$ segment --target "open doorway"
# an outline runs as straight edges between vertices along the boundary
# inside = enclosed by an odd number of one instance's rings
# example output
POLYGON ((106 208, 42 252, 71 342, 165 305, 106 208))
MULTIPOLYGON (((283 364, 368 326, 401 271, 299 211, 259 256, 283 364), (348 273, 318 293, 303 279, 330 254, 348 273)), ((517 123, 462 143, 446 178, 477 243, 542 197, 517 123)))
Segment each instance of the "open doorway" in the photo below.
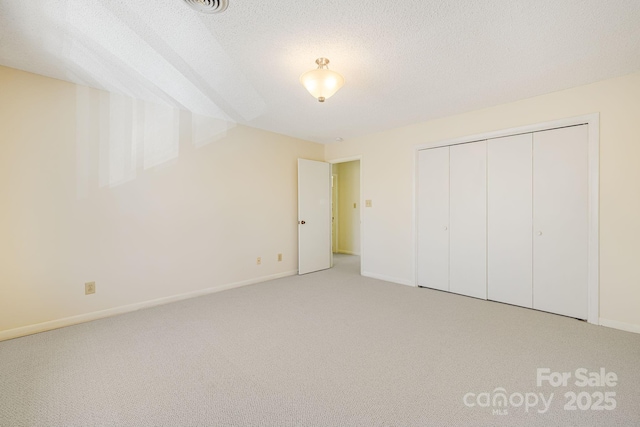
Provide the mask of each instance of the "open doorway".
POLYGON ((357 269, 360 274, 361 238, 361 163, 358 159, 332 162, 332 248, 334 265, 347 264, 357 269))
POLYGON ((362 275, 361 257, 362 253, 362 204, 361 179, 362 173, 361 156, 354 157, 326 162, 298 158, 298 274, 305 274, 327 269, 340 264, 344 271, 362 275))

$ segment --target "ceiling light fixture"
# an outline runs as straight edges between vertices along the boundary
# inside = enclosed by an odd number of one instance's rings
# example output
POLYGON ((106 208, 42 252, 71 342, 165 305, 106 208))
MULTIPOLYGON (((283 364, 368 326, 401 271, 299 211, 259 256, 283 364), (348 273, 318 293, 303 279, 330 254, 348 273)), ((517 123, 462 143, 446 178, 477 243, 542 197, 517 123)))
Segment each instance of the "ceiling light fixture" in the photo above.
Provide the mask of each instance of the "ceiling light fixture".
POLYGON ((319 102, 323 102, 337 92, 344 84, 345 80, 339 73, 329 70, 328 67, 329 60, 326 58, 319 58, 315 61, 318 65, 317 69, 312 70, 305 73, 300 76, 300 81, 303 85, 319 102))
POLYGON ((227 9, 228 5, 228 0, 184 0, 188 5, 197 11, 210 14, 223 12, 227 9))

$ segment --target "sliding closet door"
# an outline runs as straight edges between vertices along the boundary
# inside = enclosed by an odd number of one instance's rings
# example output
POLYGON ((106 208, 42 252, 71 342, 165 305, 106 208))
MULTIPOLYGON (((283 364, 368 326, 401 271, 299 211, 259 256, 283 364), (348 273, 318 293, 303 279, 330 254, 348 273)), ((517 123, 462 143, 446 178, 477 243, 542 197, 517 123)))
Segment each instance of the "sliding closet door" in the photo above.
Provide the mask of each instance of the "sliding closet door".
POLYGON ((450 292, 486 299, 487 224, 486 199, 486 172, 487 146, 486 141, 450 146, 450 292))
POLYGON ((532 189, 533 182, 532 173, 532 134, 524 134, 488 140, 487 168, 488 199, 488 299, 531 308, 532 304, 532 189))
POLYGON ((449 147, 443 147, 419 151, 418 180, 418 285, 441 290, 449 290, 449 147))
POLYGON ((533 175, 534 179, 533 192, 534 253, 533 296, 533 308, 583 319, 587 319, 588 309, 588 133, 587 125, 578 126, 533 133, 533 175))

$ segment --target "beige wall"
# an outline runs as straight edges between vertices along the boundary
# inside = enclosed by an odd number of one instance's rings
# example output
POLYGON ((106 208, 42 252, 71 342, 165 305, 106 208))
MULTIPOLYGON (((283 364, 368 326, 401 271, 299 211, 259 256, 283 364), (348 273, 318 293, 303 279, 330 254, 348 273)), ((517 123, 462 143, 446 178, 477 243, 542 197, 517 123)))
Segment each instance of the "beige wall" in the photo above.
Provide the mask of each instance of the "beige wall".
POLYGON ((338 177, 338 243, 337 252, 356 255, 360 255, 360 161, 351 161, 333 165, 334 172, 338 177))
POLYGON ((414 147, 422 144, 593 113, 600 112, 600 317, 604 323, 640 332, 640 149, 640 73, 546 95, 395 129, 326 146, 325 155, 327 160, 357 155, 362 155, 364 199, 372 199, 373 206, 363 211, 363 272, 400 283, 413 284, 415 280, 415 254, 413 220, 414 147))
POLYGON ((610 324, 640 330, 640 150, 640 73, 477 111, 408 126, 323 147, 319 145, 263 131, 200 118, 40 76, 0 67, 0 332, 28 325, 121 307, 157 299, 292 273, 296 270, 296 158, 327 160, 362 155, 363 198, 373 200, 373 207, 363 209, 363 272, 400 283, 414 284, 415 268, 413 217, 414 147, 426 143, 591 113, 600 112, 600 317, 610 324), (97 294, 85 297, 83 283, 97 281, 97 294), (277 253, 284 253, 284 261, 276 262, 277 253), (256 266, 257 257, 262 256, 262 266, 256 266))
POLYGON ((207 289, 293 273, 297 270, 297 157, 322 160, 324 152, 321 145, 255 129, 197 117, 182 112, 11 69, 0 67, 0 296, 0 331, 207 289), (84 282, 97 281, 97 294, 84 296, 84 282), (277 253, 283 253, 283 262, 277 262, 277 253), (255 265, 260 255, 263 265, 255 265))

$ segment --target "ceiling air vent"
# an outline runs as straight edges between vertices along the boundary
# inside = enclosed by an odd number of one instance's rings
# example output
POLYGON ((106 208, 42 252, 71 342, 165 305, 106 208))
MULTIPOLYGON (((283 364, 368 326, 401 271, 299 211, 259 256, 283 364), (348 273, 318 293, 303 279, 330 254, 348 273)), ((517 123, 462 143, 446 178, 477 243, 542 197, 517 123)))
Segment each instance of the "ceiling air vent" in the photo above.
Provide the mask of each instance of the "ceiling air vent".
POLYGON ((184 0, 188 5, 197 11, 210 14, 223 12, 227 9, 228 5, 228 0, 184 0))

